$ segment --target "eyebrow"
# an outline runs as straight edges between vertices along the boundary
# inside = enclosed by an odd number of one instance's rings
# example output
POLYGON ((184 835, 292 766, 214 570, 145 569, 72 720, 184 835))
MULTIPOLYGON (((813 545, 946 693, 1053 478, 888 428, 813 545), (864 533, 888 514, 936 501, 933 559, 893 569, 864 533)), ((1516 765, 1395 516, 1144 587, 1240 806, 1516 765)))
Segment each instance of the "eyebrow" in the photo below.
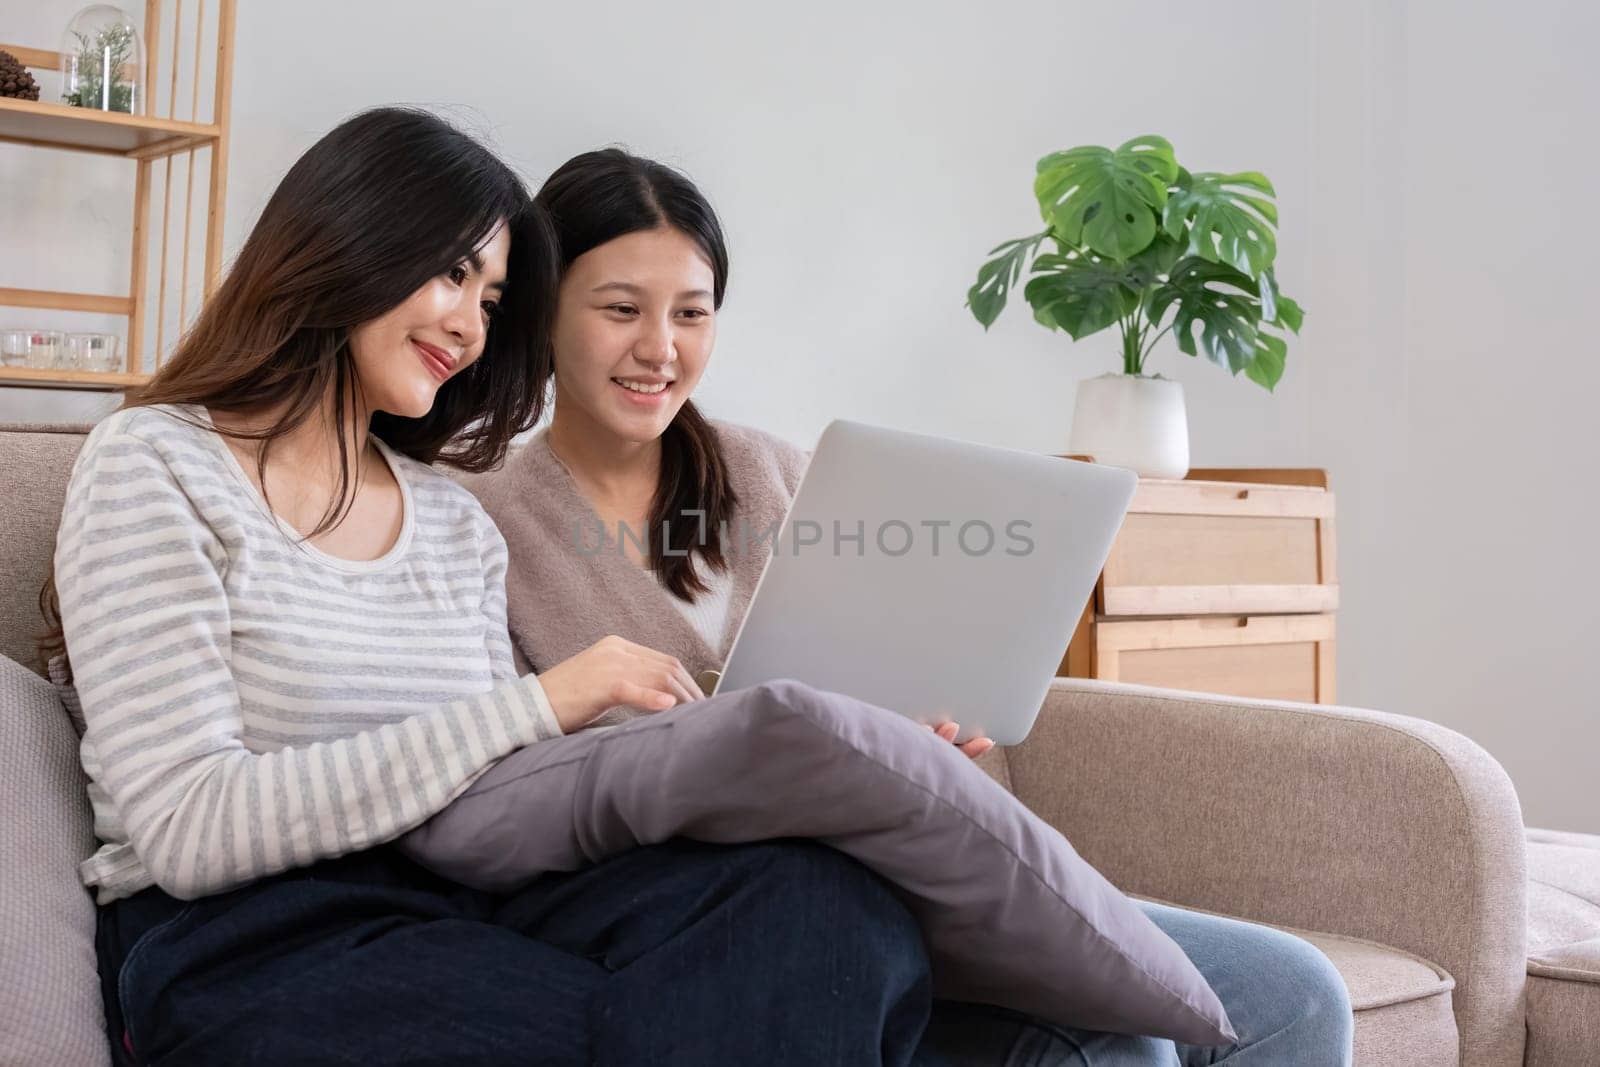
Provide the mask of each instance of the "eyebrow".
MULTIPOLYGON (((618 290, 633 295, 639 295, 643 293, 643 289, 633 284, 619 281, 612 281, 597 286, 590 290, 592 294, 607 290, 618 290)), ((710 291, 701 289, 683 291, 678 294, 679 299, 687 298, 708 299, 713 295, 710 291)))
MULTIPOLYGON (((476 273, 482 274, 484 270, 484 263, 481 257, 475 250, 468 254, 468 263, 476 273)), ((506 287, 505 278, 487 284, 484 288, 494 290, 497 295, 503 295, 506 287)))

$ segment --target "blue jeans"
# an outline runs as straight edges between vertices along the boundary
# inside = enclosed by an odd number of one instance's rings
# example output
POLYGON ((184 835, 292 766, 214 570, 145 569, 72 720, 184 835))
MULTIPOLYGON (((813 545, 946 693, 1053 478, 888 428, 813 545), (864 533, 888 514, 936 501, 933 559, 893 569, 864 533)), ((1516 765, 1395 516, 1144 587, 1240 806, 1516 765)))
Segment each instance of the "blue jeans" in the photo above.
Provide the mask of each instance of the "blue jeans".
MULTIPOLYGON (((97 941, 114 1062, 121 1064, 705 1064, 818 1065, 1109 1064, 1175 1062, 1172 1043, 1059 1030, 1000 1009, 932 1000, 928 957, 916 924, 889 886, 855 860, 815 842, 789 839, 748 845, 716 845, 680 840, 640 848, 578 872, 547 875, 507 897, 450 884, 385 846, 295 870, 216 896, 184 903, 153 888, 101 909, 97 941)), ((1185 1062, 1334 1064, 1349 1043, 1348 1004, 1327 990, 1324 973, 1287 941, 1235 940, 1198 915, 1196 944, 1224 960, 1219 988, 1243 1041, 1272 1044, 1267 1058, 1195 1058, 1185 1062)))
POLYGON ((1191 1067, 1219 1064, 1229 1067, 1346 1067, 1352 1060, 1353 1018, 1344 980, 1320 950, 1294 935, 1253 924, 1141 901, 1144 912, 1185 951, 1225 1005, 1239 1039, 1238 1044, 1216 1047, 1187 1045, 1163 1039, 1092 1032, 1059 1027, 991 1006, 937 1002, 922 1046, 939 1050, 953 1067, 1002 1064, 1008 1067, 1191 1067))

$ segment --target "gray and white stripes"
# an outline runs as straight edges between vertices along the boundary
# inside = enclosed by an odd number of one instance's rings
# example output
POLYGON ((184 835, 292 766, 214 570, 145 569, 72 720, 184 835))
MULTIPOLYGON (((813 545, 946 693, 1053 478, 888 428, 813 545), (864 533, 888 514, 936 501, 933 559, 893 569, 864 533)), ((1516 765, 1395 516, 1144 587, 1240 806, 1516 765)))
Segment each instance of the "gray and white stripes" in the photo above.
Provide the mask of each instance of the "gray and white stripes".
POLYGON ((119 410, 89 435, 71 476, 57 545, 56 574, 68 647, 86 725, 81 752, 102 847, 79 870, 102 904, 155 884, 183 900, 218 892, 276 873, 393 839, 441 810, 490 764, 521 745, 560 735, 560 728, 536 678, 516 678, 506 627, 504 539, 469 493, 429 467, 379 446, 401 485, 407 516, 395 547, 379 560, 352 563, 295 543, 293 532, 271 514, 220 437, 179 417, 208 423, 203 407, 119 410))

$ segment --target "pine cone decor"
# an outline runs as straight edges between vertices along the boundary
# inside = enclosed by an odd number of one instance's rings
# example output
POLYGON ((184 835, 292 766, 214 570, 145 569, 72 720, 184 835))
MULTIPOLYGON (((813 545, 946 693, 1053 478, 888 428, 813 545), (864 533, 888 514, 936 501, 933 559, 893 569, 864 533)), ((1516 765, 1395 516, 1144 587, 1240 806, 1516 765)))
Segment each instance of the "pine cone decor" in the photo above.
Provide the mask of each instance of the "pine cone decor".
POLYGON ((0 50, 0 96, 35 101, 39 99, 39 87, 32 75, 14 55, 0 50))

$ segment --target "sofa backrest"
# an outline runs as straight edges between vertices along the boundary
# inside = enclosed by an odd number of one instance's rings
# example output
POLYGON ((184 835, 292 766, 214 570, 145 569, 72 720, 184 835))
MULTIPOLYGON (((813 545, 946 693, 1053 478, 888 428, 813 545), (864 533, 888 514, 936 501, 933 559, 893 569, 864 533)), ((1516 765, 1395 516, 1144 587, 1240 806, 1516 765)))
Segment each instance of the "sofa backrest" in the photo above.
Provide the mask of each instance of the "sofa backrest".
POLYGON ((36 641, 45 628, 38 595, 50 569, 67 481, 74 460, 90 427, 85 425, 22 425, 0 423, 0 654, 43 674, 36 652, 36 641))

